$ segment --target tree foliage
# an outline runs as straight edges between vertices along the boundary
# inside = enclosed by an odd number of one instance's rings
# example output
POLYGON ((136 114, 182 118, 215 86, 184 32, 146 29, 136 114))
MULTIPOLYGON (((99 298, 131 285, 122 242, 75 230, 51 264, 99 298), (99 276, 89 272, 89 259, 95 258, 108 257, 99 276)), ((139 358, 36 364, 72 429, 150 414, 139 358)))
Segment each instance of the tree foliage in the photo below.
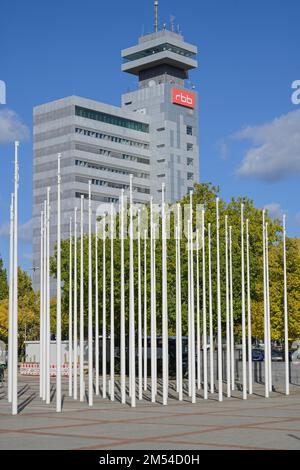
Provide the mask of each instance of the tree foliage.
POLYGON ((8 297, 8 290, 7 273, 6 269, 4 269, 3 265, 3 261, 1 257, 0 258, 0 300, 2 300, 8 297))
MULTIPOLYGON (((18 268, 18 341, 19 351, 23 350, 25 340, 37 340, 39 337, 39 295, 33 290, 30 276, 20 268, 18 268)), ((0 301, 0 338, 6 342, 8 338, 8 321, 9 301, 8 296, 0 301)))
MULTIPOLYGON (((233 286, 233 305, 235 334, 238 338, 241 333, 241 315, 242 309, 241 296, 241 260, 240 211, 241 203, 244 203, 244 217, 249 219, 251 300, 253 337, 263 338, 263 316, 264 312, 263 293, 263 273, 262 210, 255 207, 253 201, 247 198, 234 198, 227 204, 221 198, 219 203, 220 217, 221 300, 223 332, 225 329, 226 302, 225 291, 225 215, 228 215, 228 224, 232 226, 233 286)), ((283 273, 282 228, 280 222, 267 217, 269 238, 270 294, 272 339, 283 338, 283 273)), ((205 226, 211 222, 212 246, 212 281, 213 321, 216 328, 217 305, 216 258, 216 198, 219 194, 219 188, 209 184, 196 184, 193 199, 194 216, 193 225, 196 230, 196 205, 202 204, 205 208, 205 226)), ((287 239, 287 258, 290 337, 296 337, 300 335, 299 313, 300 309, 300 261, 299 240, 287 239)), ((109 324, 111 301, 111 241, 106 239, 106 288, 103 293, 103 240, 98 241, 99 316, 100 332, 101 334, 103 300, 105 296, 108 328, 109 324)), ((168 301, 169 334, 174 336, 176 325, 176 304, 175 241, 172 235, 167 243, 168 301)), ((69 309, 69 240, 63 240, 62 245, 62 283, 63 287, 62 310, 63 335, 67 337, 69 309)), ((121 266, 119 236, 114 241, 113 267, 114 271, 114 309, 115 331, 118 336, 120 329, 120 276, 121 266)), ((182 300, 183 334, 187 334, 187 299, 188 258, 186 238, 181 239, 182 300)), ((156 244, 156 273, 157 289, 156 293, 157 323, 158 332, 161 332, 162 290, 162 271, 161 240, 159 238, 156 244)), ((83 242, 84 248, 84 312, 85 334, 87 334, 88 312, 88 238, 85 234, 83 242)), ((127 238, 124 243, 125 247, 125 310, 128 332, 129 292, 129 241, 127 238)), ((147 315, 150 334, 150 245, 147 239, 147 315)), ((95 311, 95 236, 92 236, 93 312, 95 311)), ((137 267, 137 240, 134 244, 135 282, 135 301, 137 317, 138 276, 137 267)), ((78 313, 79 317, 80 239, 77 244, 78 313)), ((142 297, 142 308, 143 310, 144 264, 143 256, 144 250, 144 239, 141 243, 142 297)), ((199 255, 200 259, 200 307, 202 312, 202 251, 199 255)), ((56 276, 56 255, 51 260, 51 274, 56 276)), ((208 252, 206 235, 206 280, 208 277, 208 252)), ((180 201, 182 207, 190 202, 187 196, 180 201)), ((174 225, 174 216, 171 212, 171 230, 174 225)), ((196 268, 196 254, 194 254, 194 262, 196 268)), ((72 299, 74 285, 72 281, 72 299)), ((117 219, 117 234, 119 224, 117 219)), ((208 292, 206 298, 208 303, 208 292)), ((74 248, 74 238, 72 242, 74 248)))

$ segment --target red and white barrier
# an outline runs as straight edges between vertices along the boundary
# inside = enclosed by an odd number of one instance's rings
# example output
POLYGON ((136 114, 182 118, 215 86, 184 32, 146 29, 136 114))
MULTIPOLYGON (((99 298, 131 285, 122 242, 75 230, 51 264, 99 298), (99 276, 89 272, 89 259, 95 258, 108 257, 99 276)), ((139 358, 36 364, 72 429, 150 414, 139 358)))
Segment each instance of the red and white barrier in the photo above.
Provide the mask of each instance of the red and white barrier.
MULTIPOLYGON (((40 374, 40 364, 38 363, 22 363, 20 367, 20 374, 23 375, 39 376, 40 374)), ((69 375, 69 365, 68 363, 64 363, 61 367, 62 375, 68 377, 69 375)), ((50 364, 50 376, 52 377, 56 377, 56 364, 50 364)), ((78 365, 78 370, 79 368, 79 363, 78 365)))

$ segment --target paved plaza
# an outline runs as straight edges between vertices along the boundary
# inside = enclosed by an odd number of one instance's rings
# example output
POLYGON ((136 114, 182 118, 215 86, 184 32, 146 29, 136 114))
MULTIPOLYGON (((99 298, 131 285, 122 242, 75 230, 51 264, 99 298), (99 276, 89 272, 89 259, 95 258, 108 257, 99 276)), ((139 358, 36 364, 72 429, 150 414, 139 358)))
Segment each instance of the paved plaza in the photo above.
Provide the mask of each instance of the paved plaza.
POLYGON ((286 397, 280 389, 271 393, 270 399, 264 399, 264 385, 255 385, 254 394, 245 401, 242 400, 240 391, 233 392, 233 397, 219 403, 217 394, 210 395, 208 400, 204 401, 200 390, 196 404, 192 404, 186 395, 183 402, 177 402, 173 381, 170 385, 170 396, 168 406, 163 406, 159 403, 152 404, 147 394, 134 410, 127 404, 122 406, 118 400, 118 392, 116 402, 96 397, 93 408, 88 407, 87 402, 81 403, 72 399, 67 396, 67 380, 63 385, 63 412, 59 414, 55 410, 55 384, 52 385, 51 405, 44 405, 38 397, 39 383, 38 378, 30 377, 19 377, 19 416, 11 416, 11 409, 7 402, 5 386, 1 388, 0 403, 0 449, 57 449, 104 450, 109 449, 130 450, 134 449, 153 450, 168 449, 172 450, 233 449, 257 450, 271 449, 300 449, 300 387, 292 384, 290 396, 286 397))

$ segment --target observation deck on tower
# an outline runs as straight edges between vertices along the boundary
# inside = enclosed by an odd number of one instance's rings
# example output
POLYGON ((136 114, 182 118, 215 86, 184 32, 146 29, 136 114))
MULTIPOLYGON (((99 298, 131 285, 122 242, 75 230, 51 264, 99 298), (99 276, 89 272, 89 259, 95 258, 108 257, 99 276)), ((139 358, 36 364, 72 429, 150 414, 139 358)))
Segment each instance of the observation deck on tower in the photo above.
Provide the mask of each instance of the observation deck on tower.
POLYGON ((122 71, 138 76, 140 81, 145 80, 151 72, 152 77, 164 73, 175 76, 184 80, 188 78, 188 71, 197 68, 198 64, 196 59, 197 51, 197 47, 184 41, 184 37, 181 34, 164 29, 140 37, 138 44, 132 47, 124 49, 121 54, 123 60, 122 71))

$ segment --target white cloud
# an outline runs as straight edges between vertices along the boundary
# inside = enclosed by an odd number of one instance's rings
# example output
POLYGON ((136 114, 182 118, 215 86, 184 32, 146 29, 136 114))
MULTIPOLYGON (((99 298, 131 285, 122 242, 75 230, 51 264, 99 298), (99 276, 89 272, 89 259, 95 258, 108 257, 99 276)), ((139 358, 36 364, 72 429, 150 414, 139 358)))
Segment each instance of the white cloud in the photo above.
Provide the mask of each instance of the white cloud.
MULTIPOLYGON (((23 224, 19 224, 18 230, 19 240, 26 243, 30 243, 32 239, 32 219, 31 219, 23 224)), ((4 223, 0 228, 0 237, 7 238, 9 238, 10 234, 10 224, 8 223, 4 223)))
POLYGON ((22 141, 28 139, 29 135, 29 130, 27 126, 23 123, 15 111, 6 108, 0 111, 0 144, 4 144, 12 142, 16 140, 22 141))
POLYGON ((268 211, 268 214, 270 218, 275 219, 282 219, 284 212, 279 203, 271 203, 264 206, 264 209, 268 211))
POLYGON ((241 141, 247 140, 251 142, 252 146, 248 149, 240 165, 236 170, 237 176, 248 177, 253 177, 262 180, 271 182, 278 181, 293 175, 300 174, 300 110, 296 110, 276 118, 272 122, 259 126, 247 127, 237 132, 231 136, 233 139, 241 141))
POLYGON ((226 139, 222 139, 218 141, 216 146, 217 152, 218 152, 220 157, 222 160, 226 160, 228 155, 228 145, 225 140, 226 139))

